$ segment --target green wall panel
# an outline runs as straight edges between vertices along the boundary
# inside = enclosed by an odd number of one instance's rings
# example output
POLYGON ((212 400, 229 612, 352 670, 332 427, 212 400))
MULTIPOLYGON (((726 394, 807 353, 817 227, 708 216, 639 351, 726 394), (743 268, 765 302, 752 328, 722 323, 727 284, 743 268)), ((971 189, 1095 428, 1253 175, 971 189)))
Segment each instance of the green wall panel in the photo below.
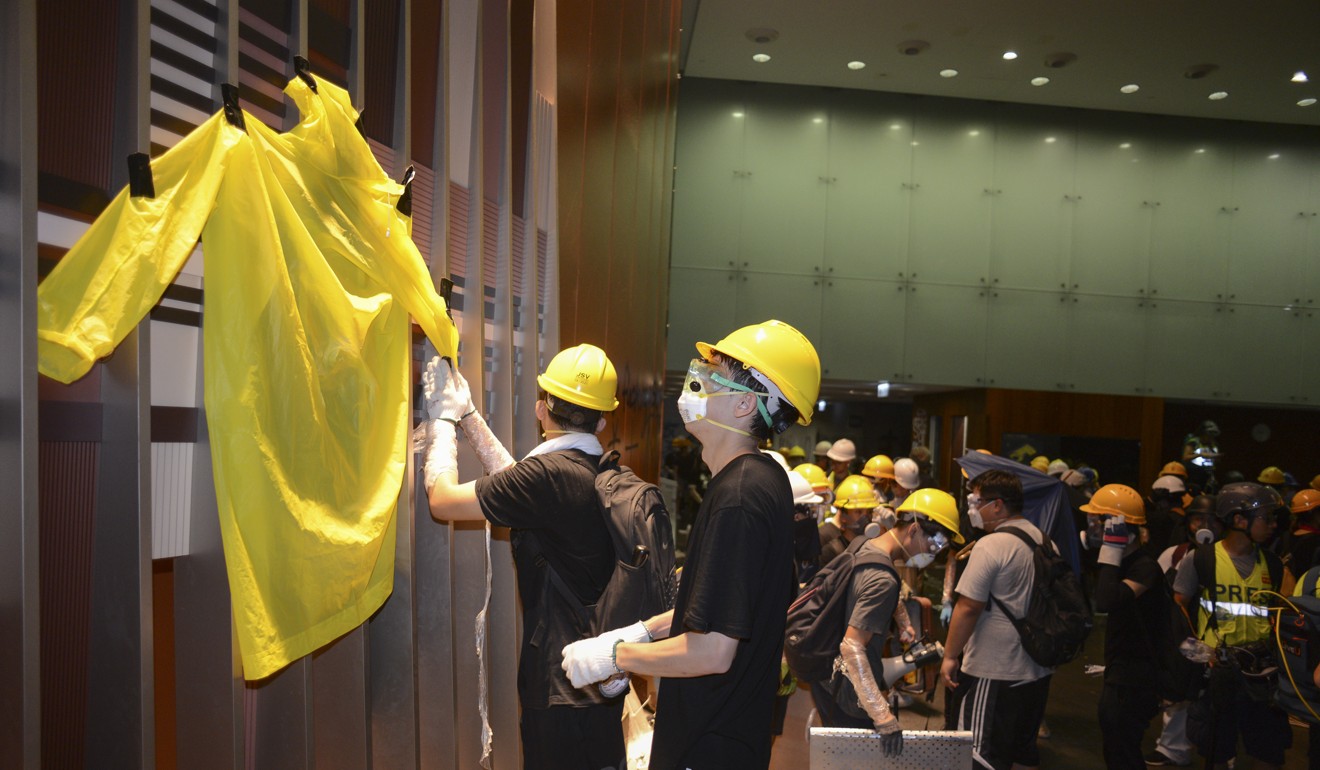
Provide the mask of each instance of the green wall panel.
POLYGON ((1057 390, 1276 403, 1320 403, 1320 317, 1320 140, 1311 129, 771 85, 685 79, 679 115, 670 320, 671 368, 682 368, 696 338, 716 337, 738 324, 778 317, 796 325, 817 344, 827 378, 1057 390))

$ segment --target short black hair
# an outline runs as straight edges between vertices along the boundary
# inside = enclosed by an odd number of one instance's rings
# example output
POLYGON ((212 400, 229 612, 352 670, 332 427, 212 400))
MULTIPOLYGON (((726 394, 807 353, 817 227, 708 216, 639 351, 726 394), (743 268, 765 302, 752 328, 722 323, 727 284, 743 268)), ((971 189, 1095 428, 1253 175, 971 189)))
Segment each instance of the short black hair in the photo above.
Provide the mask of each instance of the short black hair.
POLYGON ((977 492, 983 500, 988 497, 994 499, 1001 499, 1012 514, 1021 514, 1023 506, 1023 492, 1020 478, 1015 474, 1006 470, 992 469, 983 472, 972 478, 969 483, 969 488, 977 492))
MULTIPOLYGON (((767 425, 758 408, 752 416, 748 430, 758 442, 770 440, 773 434, 781 432, 789 425, 797 420, 799 413, 790 403, 783 399, 778 399, 778 409, 770 414, 775 425, 767 425)), ((730 370, 730 380, 758 394, 765 393, 765 386, 752 375, 749 367, 732 357, 717 351, 712 351, 712 364, 726 364, 730 370)), ((758 399, 765 399, 767 411, 772 396, 754 395, 758 399)))
POLYGON ((548 393, 542 392, 541 399, 545 401, 551 420, 560 428, 566 431, 589 433, 593 433, 602 416, 602 411, 590 409, 572 403, 548 393))

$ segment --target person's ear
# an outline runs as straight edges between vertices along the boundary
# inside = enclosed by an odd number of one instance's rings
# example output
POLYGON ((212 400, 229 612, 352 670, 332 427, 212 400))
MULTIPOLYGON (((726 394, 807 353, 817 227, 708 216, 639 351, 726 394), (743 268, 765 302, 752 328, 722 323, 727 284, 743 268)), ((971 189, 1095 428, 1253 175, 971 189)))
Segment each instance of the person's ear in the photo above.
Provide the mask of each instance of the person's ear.
POLYGON ((539 422, 544 422, 548 416, 547 406, 544 400, 539 399, 535 402, 534 409, 534 414, 539 422))
POLYGON ((606 421, 603 416, 599 418, 594 430, 593 433, 597 434, 601 433, 604 429, 606 425, 606 421))

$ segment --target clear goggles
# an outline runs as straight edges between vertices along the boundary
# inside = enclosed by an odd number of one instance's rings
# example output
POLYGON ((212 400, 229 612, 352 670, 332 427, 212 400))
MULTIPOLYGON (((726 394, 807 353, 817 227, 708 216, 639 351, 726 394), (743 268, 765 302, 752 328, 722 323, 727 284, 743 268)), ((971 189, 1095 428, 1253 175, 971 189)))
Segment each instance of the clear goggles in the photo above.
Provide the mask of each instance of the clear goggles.
POLYGON ((724 376, 717 366, 699 358, 693 358, 690 363, 683 387, 684 393, 692 393, 702 397, 710 397, 718 395, 739 395, 747 393, 757 396, 756 400, 757 408, 767 425, 773 425, 773 421, 761 396, 770 396, 770 392, 753 390, 724 376))
POLYGON ((918 514, 916 522, 929 542, 928 550, 933 554, 937 554, 949 546, 951 540, 945 527, 918 514))

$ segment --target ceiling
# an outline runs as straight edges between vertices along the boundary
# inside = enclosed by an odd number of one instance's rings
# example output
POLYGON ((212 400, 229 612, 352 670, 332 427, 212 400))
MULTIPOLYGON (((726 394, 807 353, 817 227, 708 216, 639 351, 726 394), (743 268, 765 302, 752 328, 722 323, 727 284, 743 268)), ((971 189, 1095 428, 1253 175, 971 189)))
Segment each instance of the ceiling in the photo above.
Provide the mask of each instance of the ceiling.
POLYGON ((970 0, 691 0, 684 4, 683 76, 885 91, 1071 107, 1277 123, 1320 125, 1320 104, 1298 107, 1298 100, 1320 97, 1320 0, 1201 0, 1016 0, 1009 2, 970 0), (749 30, 773 30, 778 37, 760 44, 749 38, 749 30), (1047 58, 1071 53, 1076 59, 1058 69, 1047 66, 1047 58), (1197 65, 1215 65, 1215 69, 1199 79, 1184 74, 1197 65), (912 56, 899 50, 912 40, 929 45, 912 56), (1309 83, 1290 82, 1299 69, 1309 74, 1309 83), (1127 95, 1118 89, 1130 83, 1141 88, 1127 95), (1207 96, 1218 90, 1228 97, 1213 102, 1207 96), (769 54, 769 62, 753 62, 756 53, 769 54), (849 61, 866 62, 863 69, 849 70, 849 61), (958 70, 957 77, 940 77, 945 68, 958 70), (1049 84, 1032 86, 1035 77, 1049 77, 1049 84), (1007 49, 1019 54, 1013 61, 1002 58, 1007 49))

